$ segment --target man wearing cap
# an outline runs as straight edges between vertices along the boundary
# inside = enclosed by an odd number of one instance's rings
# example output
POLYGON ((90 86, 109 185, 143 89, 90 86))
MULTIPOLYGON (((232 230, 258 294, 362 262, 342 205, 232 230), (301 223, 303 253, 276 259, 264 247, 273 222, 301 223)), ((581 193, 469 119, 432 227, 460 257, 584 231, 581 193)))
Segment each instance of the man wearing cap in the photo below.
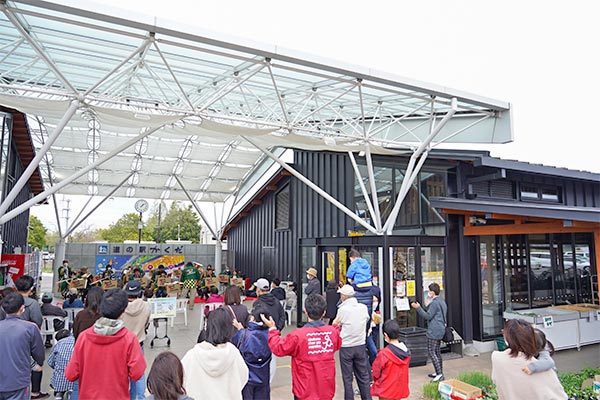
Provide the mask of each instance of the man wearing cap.
MULTIPOLYGON (((266 309, 268 314, 270 315, 275 322, 276 327, 280 332, 284 328, 286 319, 284 310, 280 302, 270 291, 270 282, 264 278, 259 278, 254 284, 258 297, 258 299, 254 302, 251 313, 254 313, 254 309, 266 309)), ((270 365, 270 383, 273 380, 276 369, 276 357, 272 357, 270 365)))
POLYGON ((321 287, 320 282, 317 277, 317 270, 311 267, 306 271, 306 275, 308 280, 308 284, 304 290, 304 293, 307 297, 311 294, 321 294, 321 287))
MULTIPOLYGON (((141 282, 136 280, 131 280, 125 285, 124 290, 127 294, 128 300, 128 305, 120 319, 124 322, 124 326, 136 335, 141 347, 142 353, 151 311, 149 305, 141 299, 142 291, 141 282)), ((146 386, 144 374, 138 381, 130 381, 130 399, 144 399, 146 386)))
POLYGON ((337 316, 333 323, 341 328, 341 333, 342 345, 340 351, 340 364, 344 388, 344 400, 354 399, 354 393, 352 388, 353 374, 356 379, 362 400, 371 399, 370 390, 370 366, 366 349, 366 326, 370 318, 367 307, 363 304, 359 303, 355 297, 355 291, 353 287, 349 285, 345 285, 338 290, 342 301, 338 310, 337 316))
MULTIPOLYGON (((52 304, 53 298, 51 293, 44 293, 42 296, 42 304, 40 308, 42 316, 51 316, 66 317, 68 312, 61 308, 52 304)), ((57 332, 61 329, 65 329, 65 322, 60 320, 55 319, 53 322, 53 329, 57 332)), ((52 348, 52 335, 46 335, 45 342, 45 347, 52 348)))

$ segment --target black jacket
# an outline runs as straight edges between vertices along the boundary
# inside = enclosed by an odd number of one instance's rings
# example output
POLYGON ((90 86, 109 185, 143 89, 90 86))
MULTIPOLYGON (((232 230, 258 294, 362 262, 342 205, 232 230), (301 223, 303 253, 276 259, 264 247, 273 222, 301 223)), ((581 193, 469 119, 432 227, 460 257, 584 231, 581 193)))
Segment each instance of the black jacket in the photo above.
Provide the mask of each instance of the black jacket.
POLYGON ((284 310, 279 300, 271 293, 269 293, 260 295, 253 305, 253 310, 259 307, 263 307, 273 318, 275 322, 277 329, 281 331, 285 325, 286 319, 284 310))
POLYGON ((270 293, 274 295, 278 300, 285 300, 286 298, 286 294, 284 289, 280 287, 276 287, 272 289, 270 293))

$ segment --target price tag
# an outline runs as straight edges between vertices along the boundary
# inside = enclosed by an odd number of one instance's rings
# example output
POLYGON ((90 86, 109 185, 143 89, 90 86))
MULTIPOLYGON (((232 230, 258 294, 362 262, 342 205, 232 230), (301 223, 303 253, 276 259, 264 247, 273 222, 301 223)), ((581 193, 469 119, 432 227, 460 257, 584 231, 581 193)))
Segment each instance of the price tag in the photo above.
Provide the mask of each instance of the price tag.
POLYGON ((553 326, 553 317, 551 316, 544 316, 543 319, 544 328, 552 328, 553 326))

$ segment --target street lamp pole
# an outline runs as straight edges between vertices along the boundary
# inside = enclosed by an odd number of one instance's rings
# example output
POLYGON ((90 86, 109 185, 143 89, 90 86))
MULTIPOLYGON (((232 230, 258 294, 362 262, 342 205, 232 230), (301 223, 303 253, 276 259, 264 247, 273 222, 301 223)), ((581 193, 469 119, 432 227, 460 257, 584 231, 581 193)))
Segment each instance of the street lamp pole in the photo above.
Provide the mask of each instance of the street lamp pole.
POLYGON ((140 212, 139 215, 138 232, 138 244, 142 243, 141 242, 142 234, 142 226, 143 228, 142 219, 142 212, 140 212))

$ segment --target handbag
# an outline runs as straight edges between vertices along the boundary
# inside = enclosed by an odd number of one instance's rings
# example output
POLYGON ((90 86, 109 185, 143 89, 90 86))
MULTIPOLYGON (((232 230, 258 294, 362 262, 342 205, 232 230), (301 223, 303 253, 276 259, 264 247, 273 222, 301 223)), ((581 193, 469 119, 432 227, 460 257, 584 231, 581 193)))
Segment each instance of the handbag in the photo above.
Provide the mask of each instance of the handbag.
POLYGON ((444 335, 441 340, 447 343, 454 341, 454 337, 453 328, 449 326, 447 326, 446 319, 444 314, 442 311, 442 316, 444 321, 445 329, 444 335))

